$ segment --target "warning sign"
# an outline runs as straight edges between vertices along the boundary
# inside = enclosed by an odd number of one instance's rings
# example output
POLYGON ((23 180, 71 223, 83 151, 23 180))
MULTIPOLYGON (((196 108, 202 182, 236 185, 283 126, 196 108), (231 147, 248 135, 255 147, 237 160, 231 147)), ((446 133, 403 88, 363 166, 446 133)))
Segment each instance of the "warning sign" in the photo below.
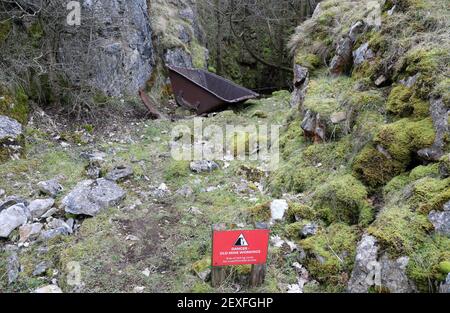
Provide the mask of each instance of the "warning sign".
POLYGON ((219 266, 242 265, 251 264, 266 264, 269 238, 269 230, 265 229, 260 230, 213 231, 213 253, 212 266, 219 266))

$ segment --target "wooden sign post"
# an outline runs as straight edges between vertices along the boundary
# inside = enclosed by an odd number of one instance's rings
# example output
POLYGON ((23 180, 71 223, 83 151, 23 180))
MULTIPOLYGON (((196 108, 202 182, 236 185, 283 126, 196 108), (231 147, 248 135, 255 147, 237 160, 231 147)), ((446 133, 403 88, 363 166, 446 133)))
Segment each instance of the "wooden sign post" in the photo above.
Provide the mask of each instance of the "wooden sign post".
POLYGON ((225 267, 239 265, 252 265, 252 270, 250 276, 250 286, 255 287, 260 285, 264 282, 266 271, 266 266, 268 250, 269 236, 269 230, 266 224, 257 224, 256 229, 252 230, 226 230, 226 224, 217 224, 213 226, 212 244, 213 248, 212 259, 212 287, 219 287, 224 281, 226 276, 225 267))

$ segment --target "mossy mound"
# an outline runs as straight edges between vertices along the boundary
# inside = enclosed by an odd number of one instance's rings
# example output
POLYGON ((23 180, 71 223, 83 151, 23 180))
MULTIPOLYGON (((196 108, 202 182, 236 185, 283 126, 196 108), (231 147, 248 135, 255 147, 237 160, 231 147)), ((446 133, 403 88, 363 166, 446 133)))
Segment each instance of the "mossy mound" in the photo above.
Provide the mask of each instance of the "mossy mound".
POLYGON ((312 277, 322 283, 333 285, 344 289, 354 262, 358 237, 357 232, 355 228, 341 223, 336 223, 323 230, 319 231, 319 233, 300 242, 301 247, 307 252, 306 266, 312 277))
POLYGON ((378 239, 383 249, 386 249, 392 256, 399 256, 410 255, 422 245, 426 241, 428 233, 433 229, 433 227, 426 216, 412 211, 407 207, 391 207, 389 208, 384 208, 375 221, 368 229, 369 233, 378 239))
POLYGON ((373 218, 372 207, 367 200, 368 194, 366 187, 351 175, 346 175, 335 177, 317 189, 313 199, 314 206, 320 213, 323 219, 329 223, 340 222, 351 224, 358 224, 367 225, 373 218))
POLYGON ((410 278, 414 280, 420 292, 433 292, 437 291, 437 286, 443 281, 444 281, 450 271, 450 238, 440 236, 436 236, 428 239, 416 250, 411 254, 409 263, 407 269, 407 273, 410 278))
POLYGON ((403 117, 408 117, 412 115, 416 117, 426 117, 429 113, 429 105, 426 101, 416 98, 412 89, 403 85, 398 85, 393 88, 389 96, 388 100, 386 104, 387 111, 398 116, 403 117))

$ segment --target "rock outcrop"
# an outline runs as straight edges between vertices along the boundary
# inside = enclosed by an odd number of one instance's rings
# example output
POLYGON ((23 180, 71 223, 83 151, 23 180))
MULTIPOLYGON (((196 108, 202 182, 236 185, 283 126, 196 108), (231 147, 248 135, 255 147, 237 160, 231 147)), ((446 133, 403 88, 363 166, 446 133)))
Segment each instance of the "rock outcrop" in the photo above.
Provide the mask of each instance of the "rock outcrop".
POLYGON ((66 26, 58 44, 58 50, 59 62, 66 64, 67 68, 74 71, 68 71, 69 76, 73 82, 79 81, 81 74, 88 78, 88 82, 108 95, 117 96, 124 94, 137 94, 138 90, 143 87, 151 75, 154 63, 154 53, 152 41, 152 31, 149 16, 148 1, 144 0, 129 1, 111 0, 103 0, 99 1, 83 1, 83 20, 80 26, 66 26))

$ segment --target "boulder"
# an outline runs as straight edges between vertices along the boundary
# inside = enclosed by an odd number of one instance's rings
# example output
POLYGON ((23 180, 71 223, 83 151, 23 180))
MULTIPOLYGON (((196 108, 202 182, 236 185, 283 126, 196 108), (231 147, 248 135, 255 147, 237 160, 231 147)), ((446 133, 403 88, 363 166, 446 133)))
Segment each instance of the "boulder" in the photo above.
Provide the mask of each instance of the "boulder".
POLYGON ((132 167, 128 166, 119 166, 117 167, 116 167, 105 176, 105 178, 112 181, 117 182, 123 181, 133 176, 133 171, 132 167))
POLYGON ((28 209, 30 213, 32 218, 41 218, 46 212, 52 208, 55 202, 56 201, 52 198, 47 198, 49 199, 38 199, 31 201, 28 207, 28 209))
POLYGON ((0 212, 0 238, 7 238, 13 230, 27 222, 29 215, 26 207, 22 204, 17 204, 10 207, 0 212))
POLYGON ((34 223, 32 224, 27 224, 20 227, 19 230, 20 239, 19 242, 25 242, 28 240, 32 240, 37 238, 43 227, 43 224, 39 223, 34 223))
POLYGON ((213 161, 209 161, 203 160, 201 161, 194 161, 190 163, 190 167, 191 171, 196 172, 194 173, 211 172, 218 169, 219 169, 219 165, 215 162, 213 161))
POLYGON ((285 200, 273 200, 270 206, 271 214, 271 220, 274 221, 283 220, 285 213, 288 209, 289 206, 287 201, 285 200))
POLYGON ((99 179, 95 180, 86 180, 81 182, 62 200, 62 204, 66 212, 71 214, 82 215, 95 216, 102 210, 116 205, 124 199, 126 195, 125 191, 114 182, 104 179, 99 179))
POLYGON ((63 192, 63 188, 56 179, 51 179, 53 180, 43 181, 38 183, 37 186, 40 192, 53 198, 55 198, 62 190, 63 192))

